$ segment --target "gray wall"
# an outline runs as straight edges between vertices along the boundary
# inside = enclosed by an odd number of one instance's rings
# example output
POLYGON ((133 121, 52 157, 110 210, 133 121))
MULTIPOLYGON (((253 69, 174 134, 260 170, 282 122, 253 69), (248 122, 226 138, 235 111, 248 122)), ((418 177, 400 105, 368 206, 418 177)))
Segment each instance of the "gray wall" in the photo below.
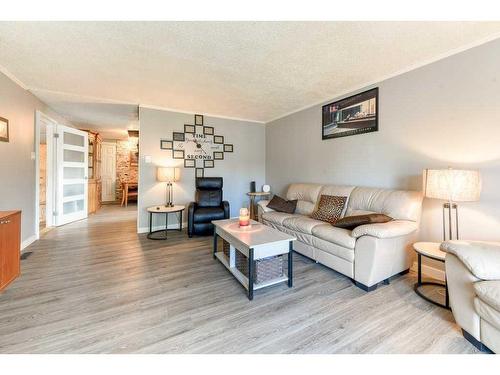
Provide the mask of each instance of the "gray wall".
POLYGON ((35 216, 35 161, 31 159, 31 154, 35 149, 35 110, 40 110, 56 120, 67 125, 71 125, 51 110, 34 96, 0 72, 0 116, 9 119, 10 143, 0 142, 0 210, 10 210, 18 209, 22 210, 22 240, 25 244, 33 240, 37 223, 35 216))
MULTIPOLYGON (((283 194, 288 184, 294 182, 315 182, 421 190, 421 173, 424 168, 445 168, 449 166, 456 168, 480 169, 483 180, 483 188, 480 203, 461 203, 461 238, 468 239, 500 240, 500 41, 497 40, 374 85, 379 87, 379 132, 321 141, 321 104, 266 124, 266 177, 273 191, 283 194)), ((427 240, 441 240, 441 201, 425 199, 420 238, 427 240)))
MULTIPOLYGON (((165 183, 156 182, 156 169, 157 165, 168 166, 181 166, 181 181, 174 184, 174 204, 186 205, 194 199, 195 187, 195 170, 190 168, 183 168, 183 160, 171 160, 171 151, 160 150, 160 139, 172 139, 172 131, 182 132, 185 124, 194 124, 194 115, 174 112, 140 108, 139 116, 140 126, 140 146, 138 225, 139 231, 143 231, 148 227, 149 219, 146 211, 147 207, 165 203, 165 183), (149 164, 145 163, 145 156, 151 156, 153 161, 149 164)), ((205 176, 220 176, 224 178, 224 199, 230 202, 231 216, 236 216, 240 208, 248 205, 248 198, 246 194, 249 190, 249 184, 253 179, 259 189, 264 182, 265 176, 265 128, 263 124, 204 116, 204 125, 215 127, 215 133, 225 136, 225 143, 232 143, 234 147, 234 153, 225 153, 225 160, 215 161, 215 169, 205 169, 205 176)), ((161 217, 154 225, 163 225, 165 219, 161 217)), ((170 221, 175 222, 172 214, 170 221)))

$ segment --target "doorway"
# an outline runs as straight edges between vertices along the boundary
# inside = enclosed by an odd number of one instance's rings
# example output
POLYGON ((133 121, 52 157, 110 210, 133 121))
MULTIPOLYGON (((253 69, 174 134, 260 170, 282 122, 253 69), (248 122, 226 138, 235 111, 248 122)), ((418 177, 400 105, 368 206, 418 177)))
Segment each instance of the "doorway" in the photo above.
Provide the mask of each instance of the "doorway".
POLYGON ((102 154, 101 170, 102 188, 102 202, 116 202, 116 181, 117 147, 116 143, 112 142, 102 142, 102 154))
POLYGON ((88 163, 88 142, 87 133, 70 127, 59 124, 53 119, 37 110, 35 125, 35 159, 36 163, 35 208, 36 226, 35 230, 37 240, 40 236, 40 232, 52 227, 61 225, 87 217, 88 191, 87 181, 88 173, 87 169, 88 163))

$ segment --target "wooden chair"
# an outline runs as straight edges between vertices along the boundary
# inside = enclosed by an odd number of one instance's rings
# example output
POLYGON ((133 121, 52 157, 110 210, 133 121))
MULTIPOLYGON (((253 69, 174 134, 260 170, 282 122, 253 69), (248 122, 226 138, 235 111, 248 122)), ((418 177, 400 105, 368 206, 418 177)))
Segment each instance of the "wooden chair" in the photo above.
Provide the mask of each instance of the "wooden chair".
POLYGON ((122 195, 122 197, 121 206, 125 205, 126 208, 128 206, 128 202, 130 198, 135 198, 135 200, 137 200, 138 194, 138 186, 137 182, 135 182, 121 181, 122 195))

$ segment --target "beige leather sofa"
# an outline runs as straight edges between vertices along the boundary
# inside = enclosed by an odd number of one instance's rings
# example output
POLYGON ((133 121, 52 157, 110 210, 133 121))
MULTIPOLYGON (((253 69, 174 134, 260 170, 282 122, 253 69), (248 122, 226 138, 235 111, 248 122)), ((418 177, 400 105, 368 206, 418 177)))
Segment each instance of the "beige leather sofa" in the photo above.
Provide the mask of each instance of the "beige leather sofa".
POLYGON ((500 353, 500 242, 458 241, 448 241, 441 244, 441 249, 446 252, 445 265, 451 308, 457 324, 461 326, 464 337, 482 351, 500 353))
POLYGON ((412 257, 411 245, 415 240, 421 213, 422 196, 420 192, 392 190, 360 187, 313 184, 291 184, 286 194, 288 200, 298 199, 297 207, 294 214, 276 212, 267 207, 268 201, 259 201, 258 206, 259 221, 281 231, 294 235, 298 239, 294 245, 294 250, 353 279, 357 286, 367 291, 375 290, 380 281, 388 282, 390 277, 408 271, 412 257), (382 213, 393 217, 393 221, 381 224, 360 225, 352 231, 335 227, 330 224, 307 217, 313 212, 321 195, 347 196, 348 200, 342 216, 348 216, 372 213, 382 213))

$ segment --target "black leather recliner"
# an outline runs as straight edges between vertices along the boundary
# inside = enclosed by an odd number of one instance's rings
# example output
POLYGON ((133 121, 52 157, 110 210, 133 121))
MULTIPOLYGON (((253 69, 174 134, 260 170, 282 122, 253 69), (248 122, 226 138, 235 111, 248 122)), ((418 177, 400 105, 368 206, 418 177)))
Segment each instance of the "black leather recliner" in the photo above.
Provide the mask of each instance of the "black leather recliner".
POLYGON ((214 227, 211 221, 213 220, 228 219, 230 215, 230 209, 229 202, 222 200, 223 193, 222 189, 223 185, 223 181, 222 177, 204 177, 202 178, 196 178, 196 187, 195 202, 191 202, 188 207, 188 236, 192 237, 193 234, 198 235, 209 235, 213 234, 214 227))

